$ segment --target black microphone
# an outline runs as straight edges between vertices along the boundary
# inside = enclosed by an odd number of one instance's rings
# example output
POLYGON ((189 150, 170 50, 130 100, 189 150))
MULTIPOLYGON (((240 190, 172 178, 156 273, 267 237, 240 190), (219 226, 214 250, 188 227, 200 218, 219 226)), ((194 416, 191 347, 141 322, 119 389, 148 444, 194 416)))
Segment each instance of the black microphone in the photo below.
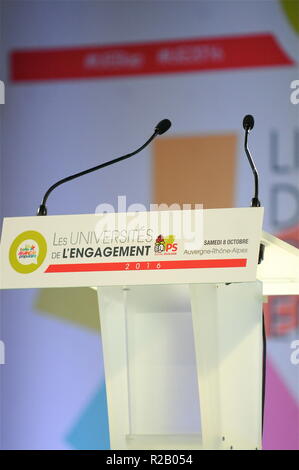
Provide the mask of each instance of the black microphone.
POLYGON ((154 132, 148 140, 140 147, 136 150, 130 153, 98 165, 96 166, 61 179, 50 187, 46 192, 44 196, 41 204, 38 209, 37 216, 43 216, 47 215, 47 208, 46 206, 47 200, 51 192, 59 186, 67 182, 80 177, 84 175, 98 170, 131 157, 142 151, 156 136, 161 135, 168 131, 171 126, 171 121, 167 119, 162 119, 155 127, 154 132))
POLYGON ((248 136, 249 132, 253 129, 254 125, 254 119, 252 115, 246 115, 243 120, 243 127, 245 131, 244 147, 254 178, 254 184, 255 188, 254 193, 254 197, 252 198, 251 205, 253 207, 260 207, 259 194, 259 177, 257 169, 248 147, 248 136))

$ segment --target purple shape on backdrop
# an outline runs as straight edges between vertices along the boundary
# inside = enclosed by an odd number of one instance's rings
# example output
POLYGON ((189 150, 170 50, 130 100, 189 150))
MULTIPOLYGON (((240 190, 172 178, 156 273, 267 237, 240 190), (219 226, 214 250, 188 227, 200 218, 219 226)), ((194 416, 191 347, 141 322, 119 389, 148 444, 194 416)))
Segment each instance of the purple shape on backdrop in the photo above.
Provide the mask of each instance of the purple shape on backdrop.
MULTIPOLYGON (((299 449, 299 406, 269 360, 267 360, 266 392, 265 411, 263 446, 264 450, 295 450, 299 449)), ((294 365, 294 373, 297 373, 296 369, 294 365)))

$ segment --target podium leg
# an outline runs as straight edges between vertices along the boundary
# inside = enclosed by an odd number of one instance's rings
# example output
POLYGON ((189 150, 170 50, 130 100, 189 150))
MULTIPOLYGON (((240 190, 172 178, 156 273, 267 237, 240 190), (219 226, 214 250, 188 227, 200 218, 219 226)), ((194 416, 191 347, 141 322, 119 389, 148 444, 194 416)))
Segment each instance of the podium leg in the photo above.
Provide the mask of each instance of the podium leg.
POLYGON ((106 383, 111 449, 186 449, 201 448, 200 417, 195 352, 193 337, 191 308, 188 286, 148 285, 149 286, 111 287, 99 287, 99 303, 106 383))
POLYGON ((260 282, 236 284, 199 284, 190 286, 193 324, 194 332, 200 400, 203 446, 207 449, 260 449, 262 445, 262 376, 263 360, 262 303, 262 286, 260 282))
POLYGON ((126 449, 126 437, 130 432, 130 420, 129 399, 127 361, 126 329, 125 300, 123 291, 118 288, 113 288, 114 298, 112 303, 109 296, 105 296, 106 288, 98 288, 100 319, 103 351, 106 386, 108 410, 109 424, 110 444, 112 449, 126 449))

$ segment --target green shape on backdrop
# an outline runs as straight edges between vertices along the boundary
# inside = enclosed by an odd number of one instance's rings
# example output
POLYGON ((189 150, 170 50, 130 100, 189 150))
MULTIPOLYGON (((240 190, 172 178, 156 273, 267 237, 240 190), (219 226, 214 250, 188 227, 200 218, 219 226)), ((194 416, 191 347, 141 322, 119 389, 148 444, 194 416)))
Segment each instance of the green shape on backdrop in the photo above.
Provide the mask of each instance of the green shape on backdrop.
POLYGON ((288 21, 294 30, 295 32, 299 34, 299 0, 280 0, 280 3, 284 12, 285 13, 288 20, 288 21))
POLYGON ((43 314, 53 315, 61 320, 73 323, 77 325, 94 331, 100 333, 100 324, 98 302, 97 292, 95 289, 84 287, 80 287, 78 288, 53 288, 39 289, 34 304, 34 309, 43 314))

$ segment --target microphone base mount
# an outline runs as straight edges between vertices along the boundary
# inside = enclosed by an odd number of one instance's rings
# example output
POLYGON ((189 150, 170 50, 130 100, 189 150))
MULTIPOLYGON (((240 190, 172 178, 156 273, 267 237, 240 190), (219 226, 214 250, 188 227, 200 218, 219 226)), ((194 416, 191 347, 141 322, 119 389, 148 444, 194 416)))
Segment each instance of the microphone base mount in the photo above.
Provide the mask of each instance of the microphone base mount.
POLYGON ((46 205, 42 204, 41 204, 38 209, 37 214, 37 216, 46 216, 47 214, 47 209, 46 205))

